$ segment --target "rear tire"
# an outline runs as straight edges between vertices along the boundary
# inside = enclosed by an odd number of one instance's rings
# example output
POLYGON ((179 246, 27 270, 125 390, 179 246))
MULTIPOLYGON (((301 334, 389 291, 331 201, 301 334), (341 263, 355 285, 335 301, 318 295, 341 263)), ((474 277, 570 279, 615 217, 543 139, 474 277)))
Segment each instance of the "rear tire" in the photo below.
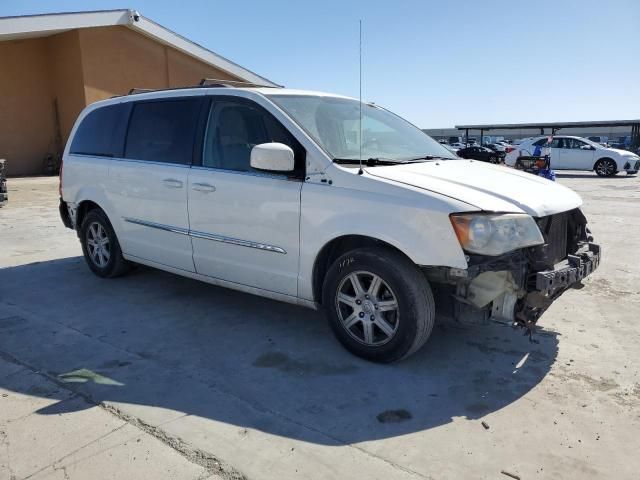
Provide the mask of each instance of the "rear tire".
POLYGON ((612 159, 604 158, 606 159, 601 159, 596 162, 594 169, 598 176, 603 177, 609 177, 614 176, 618 172, 616 163, 612 159))
POLYGON ((335 261, 328 271, 323 284, 323 305, 330 325, 337 339, 353 354, 374 362, 387 363, 406 358, 418 350, 429 338, 434 324, 435 308, 432 292, 425 277, 415 264, 399 253, 388 249, 374 247, 354 250, 344 254, 335 261))
POLYGON ((129 263, 123 258, 117 237, 105 213, 99 209, 93 209, 87 213, 80 227, 80 239, 85 260, 93 273, 100 277, 107 278, 112 278, 123 274, 130 269, 129 263))

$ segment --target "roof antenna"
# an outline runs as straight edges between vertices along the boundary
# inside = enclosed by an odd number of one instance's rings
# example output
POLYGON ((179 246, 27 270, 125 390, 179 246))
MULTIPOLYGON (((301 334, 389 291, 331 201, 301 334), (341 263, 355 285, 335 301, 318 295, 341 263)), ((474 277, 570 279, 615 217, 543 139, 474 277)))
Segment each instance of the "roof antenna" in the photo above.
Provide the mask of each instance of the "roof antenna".
POLYGON ((358 174, 362 176, 363 172, 362 161, 363 161, 362 152, 363 139, 362 138, 362 21, 360 18, 359 23, 359 169, 358 174))

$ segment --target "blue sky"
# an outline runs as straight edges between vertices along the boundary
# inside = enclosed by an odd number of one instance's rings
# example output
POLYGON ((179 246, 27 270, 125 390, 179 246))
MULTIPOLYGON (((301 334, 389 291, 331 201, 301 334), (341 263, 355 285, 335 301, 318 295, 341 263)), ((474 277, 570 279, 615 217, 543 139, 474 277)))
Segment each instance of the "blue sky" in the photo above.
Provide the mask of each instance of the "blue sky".
POLYGON ((106 0, 3 0, 0 4, 0 16, 97 9, 134 8, 147 17, 268 78, 289 87, 327 91, 358 96, 358 20, 363 19, 363 97, 397 112, 422 128, 448 127, 457 124, 500 122, 598 120, 640 117, 640 0, 577 1, 557 0, 518 1, 514 0, 455 1, 412 0, 380 1, 295 0, 192 1, 106 0))

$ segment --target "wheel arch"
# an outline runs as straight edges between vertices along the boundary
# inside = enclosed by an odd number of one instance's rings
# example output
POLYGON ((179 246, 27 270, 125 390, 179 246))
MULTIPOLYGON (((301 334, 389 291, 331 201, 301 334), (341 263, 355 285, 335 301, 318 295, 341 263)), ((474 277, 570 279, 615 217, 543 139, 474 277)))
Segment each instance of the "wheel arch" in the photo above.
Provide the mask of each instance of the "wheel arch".
POLYGON ((89 211, 97 208, 104 212, 116 233, 120 234, 121 228, 116 211, 105 192, 101 189, 91 185, 88 185, 78 190, 74 195, 69 195, 70 198, 65 200, 76 209, 75 220, 76 231, 80 227, 84 218, 89 211))
POLYGON ((599 158, 594 162, 592 169, 594 172, 599 162, 606 160, 610 160, 614 162, 616 164, 616 168, 619 170, 618 162, 613 158, 608 156, 604 156, 599 158))
POLYGON ((76 231, 79 231, 80 226, 89 211, 96 209, 101 209, 104 213, 104 209, 100 207, 100 205, 92 200, 83 200, 78 204, 76 212, 76 231))
POLYGON ((323 246, 318 253, 315 259, 312 272, 312 282, 313 298, 316 303, 322 305, 322 291, 324 280, 329 269, 335 260, 346 252, 360 248, 373 247, 384 248, 399 253, 413 263, 413 260, 403 251, 387 242, 371 236, 355 234, 346 234, 332 239, 323 246))

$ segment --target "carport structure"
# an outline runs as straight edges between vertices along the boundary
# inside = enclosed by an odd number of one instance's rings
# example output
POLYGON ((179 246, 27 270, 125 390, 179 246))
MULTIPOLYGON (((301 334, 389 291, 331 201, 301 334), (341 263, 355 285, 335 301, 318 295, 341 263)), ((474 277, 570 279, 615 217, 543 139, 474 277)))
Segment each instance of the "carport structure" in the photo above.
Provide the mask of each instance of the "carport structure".
POLYGON ((631 128, 631 145, 632 149, 636 149, 640 144, 640 118, 633 120, 619 120, 603 121, 581 122, 559 122, 537 123, 509 124, 492 124, 470 125, 456 125, 455 128, 461 131, 465 131, 465 141, 468 142, 469 135, 469 131, 480 131, 480 144, 483 145, 483 138, 485 133, 493 130, 539 130, 540 135, 550 134, 553 135, 560 129, 574 128, 605 127, 627 127, 631 128))

